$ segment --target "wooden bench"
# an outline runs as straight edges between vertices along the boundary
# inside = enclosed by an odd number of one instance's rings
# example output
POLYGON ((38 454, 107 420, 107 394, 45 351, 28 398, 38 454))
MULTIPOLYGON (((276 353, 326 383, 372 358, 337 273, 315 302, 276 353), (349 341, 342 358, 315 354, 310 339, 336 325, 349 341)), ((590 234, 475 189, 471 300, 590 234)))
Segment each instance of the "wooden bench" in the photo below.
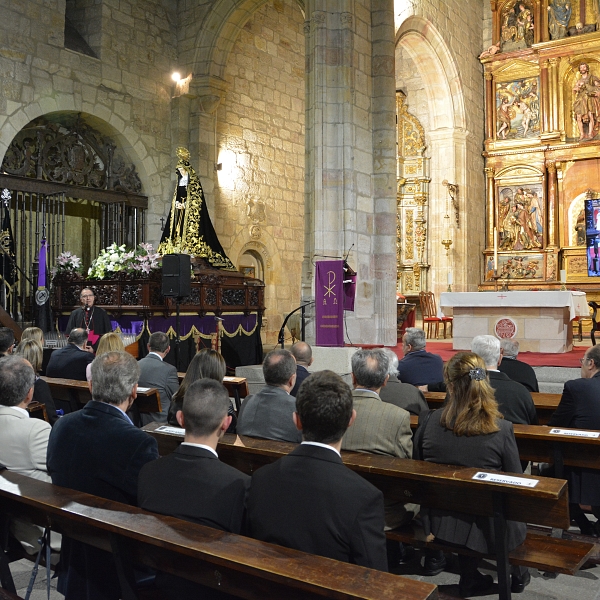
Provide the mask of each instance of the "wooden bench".
MULTIPOLYGON (((539 420, 539 424, 543 425, 547 424, 551 416, 557 408, 561 398, 561 394, 557 394, 533 392, 531 393, 539 420)), ((446 392, 424 392, 425 398, 430 408, 439 408, 443 405, 446 396, 446 392)))
POLYGON ((0 474, 0 510, 17 517, 29 517, 37 524, 50 527, 74 539, 113 553, 121 584, 123 600, 140 598, 131 577, 132 564, 138 564, 157 569, 242 598, 255 598, 302 600, 317 598, 388 600, 403 598, 410 599, 437 599, 437 589, 434 585, 301 552, 170 517, 151 513, 138 508, 60 487, 3 470, 0 474))
MULTIPOLYGON (((482 469, 458 467, 371 454, 342 451, 342 458, 345 464, 383 491, 386 499, 412 502, 425 507, 462 512, 494 518, 497 544, 495 555, 497 559, 501 599, 510 598, 509 563, 531 567, 558 573, 575 574, 594 551, 594 544, 555 538, 529 532, 526 542, 508 554, 504 535, 507 520, 533 523, 551 528, 568 529, 570 523, 568 505, 567 483, 563 480, 522 475, 523 479, 533 479, 539 482, 532 488, 513 485, 490 483, 472 478, 482 469)), ((290 452, 296 444, 225 434, 218 446, 219 459, 248 474, 290 452)), ((157 431, 160 426, 154 423, 143 428, 157 440, 160 455, 171 453, 181 442, 184 436, 157 431)), ((425 545, 424 541, 415 538, 412 528, 388 533, 388 537, 401 541, 425 545)))
MULTIPOLYGON (((43 376, 42 379, 47 382, 51 390, 52 397, 59 403, 68 407, 67 412, 73 412, 80 409, 84 405, 92 399, 87 382, 60 378, 52 378, 43 376)), ((144 391, 139 390, 135 401, 135 405, 140 413, 150 413, 161 412, 160 394, 156 388, 150 388, 144 391)))
MULTIPOLYGON (((519 451, 519 455, 522 460, 554 464, 556 477, 561 478, 564 472, 564 466, 569 466, 600 470, 600 437, 583 437, 579 435, 552 433, 552 431, 559 430, 576 434, 589 434, 596 435, 600 432, 568 428, 551 428, 547 426, 514 424, 513 428, 519 451)), ((410 420, 413 432, 418 428, 418 417, 412 414, 410 420)))
MULTIPOLYGON (((239 377, 226 376, 223 380, 223 384, 226 388, 230 397, 234 398, 236 411, 239 413, 241 405, 241 399, 247 397, 249 394, 247 379, 239 377)), ((185 376, 185 372, 177 372, 180 384, 185 376)))

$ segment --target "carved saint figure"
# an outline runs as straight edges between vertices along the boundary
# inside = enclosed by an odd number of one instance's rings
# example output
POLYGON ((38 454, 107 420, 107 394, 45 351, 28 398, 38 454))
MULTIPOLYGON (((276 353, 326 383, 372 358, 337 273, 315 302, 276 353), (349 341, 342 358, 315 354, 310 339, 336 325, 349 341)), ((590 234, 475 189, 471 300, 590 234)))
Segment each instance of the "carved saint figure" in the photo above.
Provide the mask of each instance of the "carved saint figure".
POLYGON ((600 78, 591 74, 587 63, 580 63, 579 68, 580 77, 576 80, 573 89, 573 110, 577 123, 580 140, 593 139, 595 135, 598 124, 598 116, 600 112, 600 78))
POLYGON ((550 0, 548 7, 548 27, 551 39, 554 40, 561 39, 567 36, 567 29, 569 21, 571 17, 572 7, 570 0, 550 0))
POLYGON ((514 110, 509 102, 509 98, 503 95, 500 105, 497 110, 497 118, 498 122, 497 127, 497 137, 500 138, 505 139, 510 132, 511 125, 511 121, 514 117, 514 110))
POLYGON ((501 31, 502 51, 511 51, 529 47, 534 43, 534 22, 532 10, 528 3, 517 2, 511 7, 508 4, 503 15, 501 31))
POLYGON ((229 270, 236 270, 226 255, 218 239, 208 213, 201 183, 189 161, 189 151, 185 148, 179 147, 176 151, 179 159, 176 168, 178 180, 173 197, 170 211, 158 250, 159 254, 163 255, 173 253, 186 253, 196 257, 206 259, 212 266, 229 270))

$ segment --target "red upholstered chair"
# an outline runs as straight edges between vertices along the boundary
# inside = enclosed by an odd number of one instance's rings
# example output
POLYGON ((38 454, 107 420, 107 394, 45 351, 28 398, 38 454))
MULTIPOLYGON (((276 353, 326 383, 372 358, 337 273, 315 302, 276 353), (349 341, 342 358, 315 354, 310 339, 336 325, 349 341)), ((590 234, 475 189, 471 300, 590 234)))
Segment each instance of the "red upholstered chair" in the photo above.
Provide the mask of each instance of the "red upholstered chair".
POLYGON ((427 324, 426 337, 430 339, 433 326, 435 325, 435 339, 437 339, 439 334, 439 325, 442 324, 444 328, 444 339, 447 339, 447 325, 450 324, 450 336, 452 336, 452 325, 453 317, 438 316, 435 298, 433 292, 420 292, 419 297, 420 304, 423 320, 423 328, 425 331, 425 324, 427 324))

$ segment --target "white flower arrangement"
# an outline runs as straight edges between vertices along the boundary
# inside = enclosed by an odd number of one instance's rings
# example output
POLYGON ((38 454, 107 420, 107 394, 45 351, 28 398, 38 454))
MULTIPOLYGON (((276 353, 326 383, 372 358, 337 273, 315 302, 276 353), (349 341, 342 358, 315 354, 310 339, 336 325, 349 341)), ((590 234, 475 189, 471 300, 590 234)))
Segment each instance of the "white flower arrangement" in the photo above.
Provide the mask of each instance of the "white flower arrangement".
POLYGON ((53 278, 58 275, 77 275, 81 273, 81 259, 74 254, 68 251, 67 251, 60 254, 56 259, 55 265, 51 270, 51 274, 53 278))
POLYGON ((136 250, 127 250, 125 245, 118 246, 114 243, 106 249, 101 250, 100 254, 92 263, 88 272, 88 279, 104 279, 113 276, 118 273, 122 273, 131 274, 138 277, 142 277, 146 276, 159 267, 158 259, 159 255, 155 253, 152 245, 147 243, 140 243, 136 250))

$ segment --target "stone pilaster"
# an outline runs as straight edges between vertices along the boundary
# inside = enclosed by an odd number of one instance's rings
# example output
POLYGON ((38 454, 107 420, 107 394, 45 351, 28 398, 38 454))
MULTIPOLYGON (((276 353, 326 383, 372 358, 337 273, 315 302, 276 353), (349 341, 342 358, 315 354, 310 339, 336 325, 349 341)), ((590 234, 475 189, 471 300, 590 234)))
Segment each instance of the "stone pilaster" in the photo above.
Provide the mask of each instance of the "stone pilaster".
POLYGON ((341 0, 324 12, 320 0, 307 0, 305 25, 307 85, 306 104, 306 254, 303 271, 303 291, 305 299, 312 295, 313 261, 321 256, 344 256, 351 249, 348 262, 359 272, 355 313, 347 313, 347 331, 352 343, 395 343, 395 234, 396 226, 395 203, 395 106, 393 0, 374 0, 369 10, 364 2, 341 0))

